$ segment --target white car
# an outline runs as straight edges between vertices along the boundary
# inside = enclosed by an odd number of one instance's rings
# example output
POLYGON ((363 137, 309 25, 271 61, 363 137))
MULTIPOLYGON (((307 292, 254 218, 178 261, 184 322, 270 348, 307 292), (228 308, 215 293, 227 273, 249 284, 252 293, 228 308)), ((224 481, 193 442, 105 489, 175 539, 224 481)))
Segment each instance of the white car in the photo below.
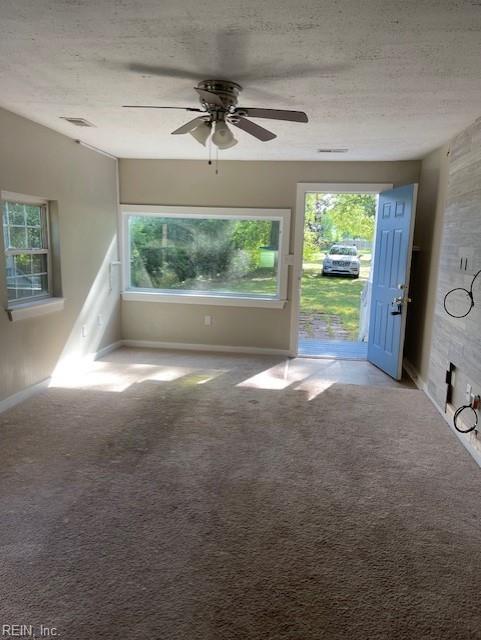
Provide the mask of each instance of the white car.
POLYGON ((360 261, 358 255, 357 249, 355 246, 333 245, 323 259, 322 270, 322 275, 345 275, 358 278, 360 273, 360 261))

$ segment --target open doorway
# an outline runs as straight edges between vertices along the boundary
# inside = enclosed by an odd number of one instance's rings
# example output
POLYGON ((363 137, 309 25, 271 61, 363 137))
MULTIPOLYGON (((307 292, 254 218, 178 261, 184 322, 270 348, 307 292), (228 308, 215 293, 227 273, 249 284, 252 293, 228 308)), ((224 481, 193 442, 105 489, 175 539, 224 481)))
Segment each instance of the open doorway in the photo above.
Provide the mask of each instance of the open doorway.
POLYGON ((300 276, 300 300, 297 321, 298 354, 303 356, 357 359, 367 359, 373 255, 375 239, 378 192, 368 191, 326 190, 305 191, 304 198, 304 222, 302 244, 302 268, 300 276))

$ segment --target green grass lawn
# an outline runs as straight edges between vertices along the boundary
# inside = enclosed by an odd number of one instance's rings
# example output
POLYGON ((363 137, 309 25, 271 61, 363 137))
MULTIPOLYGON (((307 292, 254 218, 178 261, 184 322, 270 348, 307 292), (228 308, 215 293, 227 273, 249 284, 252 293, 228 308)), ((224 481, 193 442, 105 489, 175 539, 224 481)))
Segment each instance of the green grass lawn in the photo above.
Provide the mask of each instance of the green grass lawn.
POLYGON ((345 330, 349 332, 352 340, 357 340, 359 325, 360 296, 365 282, 368 277, 371 263, 371 254, 361 254, 361 274, 359 279, 352 279, 347 277, 337 276, 321 277, 323 255, 321 252, 314 262, 304 263, 303 268, 301 299, 301 311, 308 314, 313 312, 338 315, 345 330))
POLYGON ((277 292, 277 283, 276 279, 272 274, 272 269, 259 269, 254 273, 252 273, 243 279, 232 279, 228 280, 224 279, 188 279, 181 283, 175 283, 175 289, 185 289, 200 292, 204 291, 220 293, 234 293, 250 295, 271 296, 275 296, 277 292))

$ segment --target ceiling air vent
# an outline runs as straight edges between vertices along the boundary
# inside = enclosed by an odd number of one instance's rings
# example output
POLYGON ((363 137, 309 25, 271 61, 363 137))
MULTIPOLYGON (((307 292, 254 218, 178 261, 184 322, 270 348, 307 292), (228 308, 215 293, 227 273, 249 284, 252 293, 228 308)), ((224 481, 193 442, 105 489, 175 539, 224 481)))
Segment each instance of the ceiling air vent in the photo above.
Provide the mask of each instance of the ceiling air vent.
POLYGON ((318 153, 328 153, 330 154, 335 153, 339 154, 340 153, 346 153, 350 150, 347 148, 320 148, 319 150, 318 148, 318 153))
POLYGON ((79 127, 94 127, 96 126, 83 118, 73 117, 61 117, 61 119, 63 119, 67 121, 73 125, 79 127))

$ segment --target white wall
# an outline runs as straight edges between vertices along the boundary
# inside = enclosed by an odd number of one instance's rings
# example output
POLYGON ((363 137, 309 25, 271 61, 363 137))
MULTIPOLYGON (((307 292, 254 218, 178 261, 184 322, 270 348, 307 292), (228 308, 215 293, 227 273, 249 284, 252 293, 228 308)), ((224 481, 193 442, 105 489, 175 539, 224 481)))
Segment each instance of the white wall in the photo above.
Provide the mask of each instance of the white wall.
MULTIPOLYGON (((219 175, 205 162, 198 161, 121 159, 120 164, 121 203, 138 204, 288 208, 292 209, 291 250, 295 232, 302 232, 301 225, 295 216, 296 188, 298 182, 344 182, 393 183, 397 185, 418 181, 421 162, 251 162, 227 161, 219 163, 219 175)), ((265 348, 287 350, 289 346, 291 303, 294 288, 290 280, 288 292, 289 304, 282 310, 192 305, 122 301, 122 336, 126 339, 265 348), (211 328, 204 325, 205 314, 214 316, 211 328)))
POLYGON ((0 400, 48 377, 60 361, 75 360, 119 339, 120 335, 119 291, 118 282, 110 293, 108 279, 108 263, 118 257, 116 231, 117 217, 117 186, 116 161, 77 145, 73 140, 4 110, 0 110, 0 189, 18 193, 43 197, 54 202, 54 207, 58 212, 58 229, 63 294, 66 299, 64 311, 11 323, 3 309, 7 306, 3 239, 0 239, 0 400), (80 333, 82 324, 87 325, 87 336, 82 338, 80 333), (103 317, 103 326, 97 326, 97 317, 100 312, 103 317))

